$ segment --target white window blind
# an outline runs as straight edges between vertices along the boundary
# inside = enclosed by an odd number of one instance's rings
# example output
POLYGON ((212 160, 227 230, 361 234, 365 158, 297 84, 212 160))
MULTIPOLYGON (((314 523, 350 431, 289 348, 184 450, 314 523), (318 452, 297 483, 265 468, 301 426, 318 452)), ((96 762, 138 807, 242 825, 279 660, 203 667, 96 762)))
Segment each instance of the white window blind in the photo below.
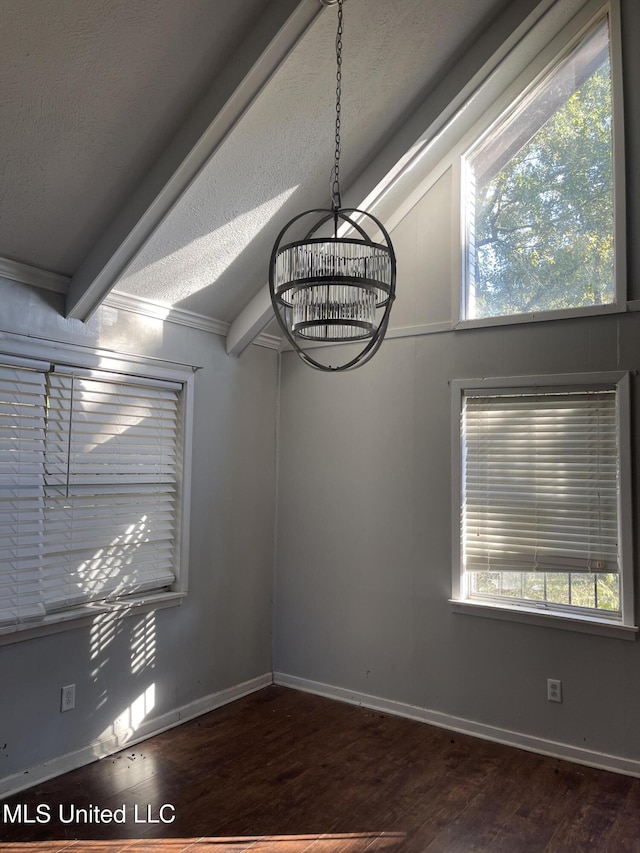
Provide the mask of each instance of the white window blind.
POLYGON ((179 385, 167 383, 145 385, 53 372, 48 381, 49 405, 47 423, 44 551, 46 567, 43 582, 48 613, 88 601, 168 586, 174 582, 175 511, 178 457, 178 427, 179 385))
POLYGON ((74 606, 144 591, 164 589, 174 584, 179 544, 179 499, 181 475, 181 383, 68 370, 28 369, 8 364, 0 367, 0 629, 53 615, 74 606))
POLYGON ((43 491, 45 428, 45 374, 40 370, 31 370, 9 365, 0 365, 0 627, 15 624, 44 616, 41 581, 42 559, 43 491))
POLYGON ((491 396, 467 394, 463 411, 464 489, 462 512, 464 564, 467 571, 618 572, 618 509, 619 476, 615 391, 603 391, 559 393, 529 393, 491 396))

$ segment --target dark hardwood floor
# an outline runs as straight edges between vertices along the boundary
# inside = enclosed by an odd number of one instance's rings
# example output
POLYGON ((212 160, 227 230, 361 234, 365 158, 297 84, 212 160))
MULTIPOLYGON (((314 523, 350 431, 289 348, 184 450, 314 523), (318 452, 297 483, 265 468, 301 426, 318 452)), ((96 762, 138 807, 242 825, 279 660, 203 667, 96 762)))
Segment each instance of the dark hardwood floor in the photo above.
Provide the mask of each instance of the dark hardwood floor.
POLYGON ((101 851, 219 853, 248 850, 275 853, 372 853, 383 850, 389 853, 490 851, 494 853, 640 851, 640 780, 543 757, 417 723, 278 687, 270 687, 115 755, 18 794, 0 804, 0 850, 21 853, 28 851, 101 851), (26 825, 24 817, 44 822, 26 825))

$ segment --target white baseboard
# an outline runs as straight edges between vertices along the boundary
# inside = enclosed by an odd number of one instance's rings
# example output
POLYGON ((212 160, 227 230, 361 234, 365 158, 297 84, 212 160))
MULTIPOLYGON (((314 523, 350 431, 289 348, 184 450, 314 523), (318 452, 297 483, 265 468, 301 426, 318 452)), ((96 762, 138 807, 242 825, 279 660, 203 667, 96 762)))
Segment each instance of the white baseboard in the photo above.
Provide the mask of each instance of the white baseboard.
POLYGON ((279 685, 406 718, 524 750, 626 775, 640 777, 640 761, 610 755, 495 727, 431 710, 282 673, 268 673, 232 687, 208 695, 168 713, 143 722, 130 737, 123 738, 121 734, 109 734, 81 749, 58 757, 42 764, 0 780, 0 798, 4 798, 116 752, 259 690, 273 683, 279 685))
POLYGON ((273 683, 272 674, 269 672, 248 681, 208 695, 168 713, 146 720, 132 732, 111 733, 76 751, 62 755, 44 763, 19 773, 0 779, 0 798, 4 798, 28 788, 112 754, 192 719, 261 689, 273 683))
POLYGON ((361 693, 279 672, 273 672, 273 683, 386 713, 422 722, 442 728, 547 756, 553 757, 596 768, 632 776, 640 776, 640 761, 606 754, 533 736, 507 730, 396 701, 361 693))

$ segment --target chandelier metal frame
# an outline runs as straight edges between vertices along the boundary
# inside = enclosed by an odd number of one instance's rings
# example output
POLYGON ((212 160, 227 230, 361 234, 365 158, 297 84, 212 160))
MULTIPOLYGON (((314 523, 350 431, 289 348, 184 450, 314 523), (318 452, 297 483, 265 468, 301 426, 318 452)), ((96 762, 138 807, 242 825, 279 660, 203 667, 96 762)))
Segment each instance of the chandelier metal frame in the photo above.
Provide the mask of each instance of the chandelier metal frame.
POLYGON ((336 41, 336 104, 334 160, 331 185, 331 208, 316 208, 299 213, 285 225, 275 242, 270 261, 269 284, 271 299, 277 320, 286 338, 303 361, 316 369, 335 372, 351 369, 368 361, 378 349, 388 328, 390 311, 395 297, 396 275, 396 257, 389 235, 380 221, 373 214, 354 208, 342 208, 340 188, 343 5, 344 0, 337 0, 338 22, 336 41), (335 366, 325 363, 302 348, 301 341, 317 344, 335 344, 362 341, 365 345, 358 354, 335 366), (310 226, 300 237, 304 217, 314 217, 310 226), (379 239, 372 239, 370 231, 379 239))

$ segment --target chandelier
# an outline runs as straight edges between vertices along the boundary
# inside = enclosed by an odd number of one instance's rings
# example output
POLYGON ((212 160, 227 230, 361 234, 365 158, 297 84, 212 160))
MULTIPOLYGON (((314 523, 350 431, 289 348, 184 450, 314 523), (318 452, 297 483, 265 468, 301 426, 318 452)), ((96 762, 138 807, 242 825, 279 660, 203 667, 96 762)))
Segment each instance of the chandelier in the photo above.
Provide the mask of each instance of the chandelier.
MULTIPOLYGON (((396 259, 389 235, 380 221, 370 213, 353 208, 341 208, 340 187, 343 0, 338 0, 338 21, 336 43, 336 95, 335 148, 331 187, 331 208, 307 210, 291 219, 280 232, 272 251, 269 276, 270 295, 275 314, 286 338, 303 361, 314 368, 326 371, 343 371, 362 365, 372 357, 381 344, 387 329, 391 307, 395 297, 396 259), (322 359, 323 344, 337 344, 359 342, 363 345, 355 356, 349 354, 338 364, 333 365, 322 359), (310 344, 314 354, 303 348, 304 343, 310 344)), ((337 0, 319 0, 324 5, 335 5, 337 0)))

